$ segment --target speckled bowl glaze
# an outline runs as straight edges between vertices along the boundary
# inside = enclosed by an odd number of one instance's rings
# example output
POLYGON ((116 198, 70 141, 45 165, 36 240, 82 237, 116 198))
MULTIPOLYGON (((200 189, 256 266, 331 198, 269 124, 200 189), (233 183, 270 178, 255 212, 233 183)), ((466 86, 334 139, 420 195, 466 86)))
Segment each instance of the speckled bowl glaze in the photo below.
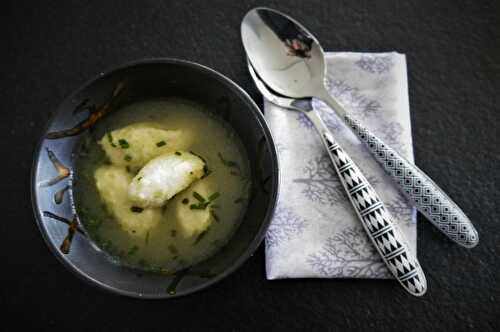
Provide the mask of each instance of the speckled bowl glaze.
POLYGON ((239 267, 246 259, 252 255, 262 240, 274 210, 277 199, 279 178, 276 151, 270 132, 259 109, 251 99, 238 85, 214 70, 192 62, 172 59, 153 59, 133 62, 101 74, 86 83, 61 103, 53 115, 37 148, 32 171, 32 199, 36 221, 45 240, 51 251, 68 269, 87 282, 115 293, 139 298, 158 299, 180 296, 201 290, 219 281, 239 267), (173 275, 145 273, 114 264, 87 237, 76 216, 72 201, 72 180, 75 149, 99 119, 112 112, 119 112, 120 108, 136 101, 170 96, 186 98, 208 106, 229 122, 239 135, 245 147, 250 160, 252 176, 252 192, 243 221, 227 244, 211 258, 173 275))

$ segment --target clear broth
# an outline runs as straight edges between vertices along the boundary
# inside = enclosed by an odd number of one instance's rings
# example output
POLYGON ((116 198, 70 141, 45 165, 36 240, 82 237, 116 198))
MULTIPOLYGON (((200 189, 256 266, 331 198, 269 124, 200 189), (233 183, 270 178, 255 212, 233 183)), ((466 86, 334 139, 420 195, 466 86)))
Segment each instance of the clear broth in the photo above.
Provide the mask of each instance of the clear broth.
POLYGON ((211 256, 227 242, 238 226, 245 211, 251 185, 248 157, 242 143, 232 127, 203 106, 186 100, 176 99, 142 101, 125 107, 101 120, 85 140, 76 156, 76 173, 73 192, 77 214, 86 231, 99 248, 103 249, 115 262, 143 270, 155 272, 171 273, 195 264, 211 256), (110 162, 97 142, 109 131, 135 123, 152 121, 163 129, 169 130, 178 129, 187 130, 193 133, 193 142, 190 150, 204 159, 211 172, 206 178, 220 195, 213 210, 216 214, 216 218, 201 239, 183 238, 176 228, 174 208, 167 203, 163 208, 161 222, 149 231, 147 238, 138 238, 130 236, 120 225, 108 211, 97 190, 93 174, 97 168, 110 162), (234 162, 229 167, 227 161, 234 162))

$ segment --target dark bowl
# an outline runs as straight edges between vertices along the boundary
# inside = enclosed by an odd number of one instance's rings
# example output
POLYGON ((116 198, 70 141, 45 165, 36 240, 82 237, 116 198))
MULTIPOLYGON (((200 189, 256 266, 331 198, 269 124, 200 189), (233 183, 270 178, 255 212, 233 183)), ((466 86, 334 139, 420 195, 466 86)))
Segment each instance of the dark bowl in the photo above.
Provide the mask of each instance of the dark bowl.
POLYGON ((52 117, 38 146, 32 171, 32 200, 37 222, 44 239, 55 256, 73 273, 92 284, 119 294, 141 298, 167 298, 184 295, 200 290, 220 280, 232 272, 254 253, 261 242, 268 226, 277 200, 279 178, 276 151, 270 132, 259 109, 249 96, 237 85, 226 77, 207 67, 187 61, 170 59, 153 59, 129 63, 99 75, 85 84, 62 102, 52 117), (187 269, 170 276, 151 273, 145 273, 112 263, 104 252, 98 249, 86 235, 75 214, 72 197, 72 183, 74 159, 74 152, 92 127, 99 119, 120 108, 136 101, 171 96, 185 98, 205 105, 229 122, 239 135, 246 149, 250 161, 252 177, 252 193, 242 222, 228 243, 210 258, 187 269))

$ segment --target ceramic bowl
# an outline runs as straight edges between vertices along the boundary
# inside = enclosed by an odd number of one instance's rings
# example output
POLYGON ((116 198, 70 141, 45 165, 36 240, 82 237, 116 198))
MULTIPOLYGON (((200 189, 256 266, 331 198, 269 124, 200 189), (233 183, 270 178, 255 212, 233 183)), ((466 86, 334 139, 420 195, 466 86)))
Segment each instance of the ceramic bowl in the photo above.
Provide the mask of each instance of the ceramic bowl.
POLYGON ((249 96, 237 85, 226 77, 207 67, 187 61, 172 59, 153 59, 133 62, 100 74, 86 83, 63 101, 51 118, 37 149, 32 170, 32 198, 36 221, 43 236, 52 253, 71 271, 89 283, 118 294, 141 298, 169 298, 188 294, 202 289, 219 281, 236 269, 253 254, 261 242, 268 226, 277 200, 279 179, 276 150, 269 130, 259 109, 249 96), (119 112, 120 108, 137 101, 172 96, 188 99, 204 105, 220 115, 235 129, 245 147, 250 161, 252 178, 251 196, 242 222, 227 244, 210 258, 173 275, 146 273, 115 264, 109 260, 105 252, 99 250, 87 236, 75 213, 72 197, 72 180, 75 152, 81 141, 88 134, 94 124, 111 112, 119 112))

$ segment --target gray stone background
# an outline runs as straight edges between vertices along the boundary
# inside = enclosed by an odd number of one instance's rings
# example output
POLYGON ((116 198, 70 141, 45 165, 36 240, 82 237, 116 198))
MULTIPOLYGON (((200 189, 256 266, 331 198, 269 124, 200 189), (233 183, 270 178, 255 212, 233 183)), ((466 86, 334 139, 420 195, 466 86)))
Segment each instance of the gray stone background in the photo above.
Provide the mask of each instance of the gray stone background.
POLYGON ((0 38, 2 44, 0 75, 2 176, 1 281, 2 329, 15 330, 25 327, 40 330, 173 330, 262 331, 266 330, 453 331, 469 330, 498 331, 500 324, 500 215, 498 210, 500 179, 500 50, 500 1, 363 1, 359 0, 287 1, 165 1, 18 1, 2 2, 0 38), (398 51, 407 55, 413 134, 417 164, 435 179, 456 200, 475 223, 481 238, 478 248, 467 250, 454 245, 421 218, 418 227, 418 256, 427 273, 430 291, 422 298, 410 298, 394 281, 342 280, 290 280, 271 282, 265 280, 263 247, 243 266, 228 278, 203 292, 175 300, 143 302, 110 294, 87 285, 69 273, 49 252, 35 224, 30 201, 30 171, 35 145, 49 115, 63 98, 82 83, 104 69, 137 58, 169 56, 196 61, 220 71, 242 86, 261 105, 261 99, 247 72, 239 32, 239 24, 246 11, 259 4, 282 10, 301 20, 321 41, 326 50, 351 51, 398 51))

